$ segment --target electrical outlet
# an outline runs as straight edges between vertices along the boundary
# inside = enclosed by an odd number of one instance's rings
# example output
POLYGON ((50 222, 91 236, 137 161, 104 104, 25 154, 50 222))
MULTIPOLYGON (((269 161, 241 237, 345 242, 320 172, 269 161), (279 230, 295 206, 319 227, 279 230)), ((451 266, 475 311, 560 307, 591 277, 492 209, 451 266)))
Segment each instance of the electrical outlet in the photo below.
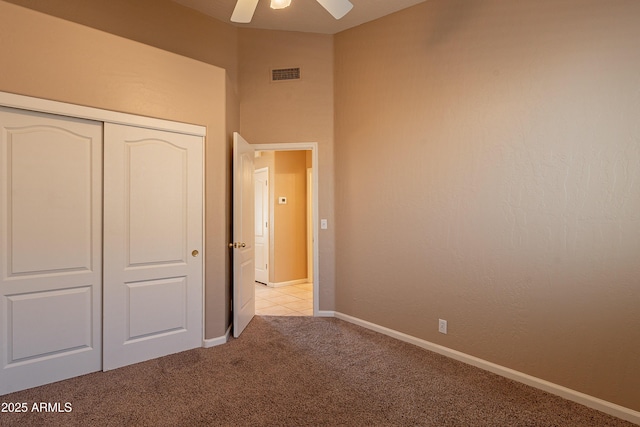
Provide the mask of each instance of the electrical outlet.
POLYGON ((439 319, 438 328, 438 330, 440 333, 447 334, 447 321, 442 319, 439 319))

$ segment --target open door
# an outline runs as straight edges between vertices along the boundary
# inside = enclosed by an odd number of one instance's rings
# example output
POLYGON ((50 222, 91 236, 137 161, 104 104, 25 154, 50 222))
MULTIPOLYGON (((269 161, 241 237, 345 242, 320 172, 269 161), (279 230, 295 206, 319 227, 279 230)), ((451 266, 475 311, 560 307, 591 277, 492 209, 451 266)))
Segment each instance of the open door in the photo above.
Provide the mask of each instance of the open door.
POLYGON ((231 245, 233 252, 233 333, 234 337, 238 337, 246 327, 255 315, 255 250, 254 243, 255 235, 254 212, 254 148, 236 132, 233 139, 233 237, 234 241, 231 245))

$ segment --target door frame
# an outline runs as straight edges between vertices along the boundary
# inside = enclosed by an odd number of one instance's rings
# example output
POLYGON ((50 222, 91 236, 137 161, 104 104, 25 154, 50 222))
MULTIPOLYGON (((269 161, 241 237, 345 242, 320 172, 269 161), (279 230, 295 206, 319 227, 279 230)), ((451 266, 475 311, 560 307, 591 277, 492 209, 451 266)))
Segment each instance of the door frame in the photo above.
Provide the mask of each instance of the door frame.
POLYGON ((255 152, 266 151, 312 151, 312 175, 313 179, 312 186, 312 195, 313 239, 313 317, 319 317, 319 291, 321 284, 319 278, 319 243, 318 234, 319 230, 318 221, 319 216, 318 205, 318 189, 319 185, 318 174, 318 142, 299 142, 295 143, 278 143, 254 144, 255 152))
POLYGON ((313 281, 314 269, 315 265, 313 260, 313 256, 315 252, 313 244, 314 240, 312 225, 315 220, 313 216, 313 200, 312 198, 314 194, 313 187, 314 180, 313 175, 313 168, 307 168, 306 172, 307 182, 307 248, 308 252, 307 261, 307 279, 313 281))

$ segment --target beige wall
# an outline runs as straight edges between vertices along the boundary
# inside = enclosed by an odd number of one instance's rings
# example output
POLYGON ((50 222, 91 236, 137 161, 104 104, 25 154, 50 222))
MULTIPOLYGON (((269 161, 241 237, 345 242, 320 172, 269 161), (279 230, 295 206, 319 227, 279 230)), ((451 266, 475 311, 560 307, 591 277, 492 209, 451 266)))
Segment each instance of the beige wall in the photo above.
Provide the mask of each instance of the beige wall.
POLYGON ((117 35, 224 68, 229 74, 233 86, 237 91, 237 28, 169 0, 3 0, 16 4, 117 35))
POLYGON ((3 59, 0 90, 20 94, 106 109, 203 125, 208 128, 205 146, 207 226, 206 244, 206 332, 208 337, 217 337, 224 334, 228 320, 225 324, 225 289, 226 237, 219 231, 225 229, 225 209, 226 134, 225 123, 235 119, 226 117, 225 71, 219 68, 125 39, 0 1, 0 15, 4 18, 0 29, 0 55, 3 59))
POLYGON ((240 29, 239 34, 239 72, 241 132, 250 143, 318 142, 319 160, 319 217, 328 219, 329 229, 320 231, 319 240, 320 310, 334 310, 335 275, 334 238, 333 151, 334 144, 333 137, 333 36, 325 35, 279 31, 240 29), (302 80, 296 82, 270 83, 269 76, 272 68, 301 66, 302 80))
POLYGON ((306 193, 306 151, 277 151, 275 157, 273 188, 274 205, 273 236, 274 259, 272 266, 273 282, 280 283, 307 278, 307 225, 306 206, 307 202, 306 193), (281 195, 287 198, 287 204, 279 204, 278 199, 281 195))
MULTIPOLYGON (((271 169, 274 167, 275 155, 275 151, 262 151, 258 153, 258 157, 255 158, 254 165, 255 169, 265 168, 270 168, 269 172, 271 173, 271 169)), ((271 175, 269 175, 269 179, 271 179, 271 175)))
POLYGON ((335 37, 337 278, 336 310, 640 411, 640 190, 640 45, 640 2, 632 0, 453 1, 434 0, 339 34, 335 37), (449 321, 449 335, 437 333, 438 317, 449 321))

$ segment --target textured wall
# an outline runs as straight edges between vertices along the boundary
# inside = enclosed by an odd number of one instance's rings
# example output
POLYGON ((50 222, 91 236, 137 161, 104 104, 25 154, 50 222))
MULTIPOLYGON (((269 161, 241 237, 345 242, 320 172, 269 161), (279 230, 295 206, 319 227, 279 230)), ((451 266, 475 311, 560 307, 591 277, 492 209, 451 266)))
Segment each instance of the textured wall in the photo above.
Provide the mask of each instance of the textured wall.
POLYGON ((594 0, 486 1, 433 0, 335 36, 336 192, 336 310, 343 312, 640 411, 640 66, 640 2, 632 0, 594 0), (437 333, 438 317, 449 321, 449 335, 437 333))
POLYGON ((224 68, 229 74, 233 86, 237 91, 237 28, 227 23, 222 22, 170 0, 3 0, 16 4, 117 35, 224 68))
POLYGON ((319 162, 319 217, 329 219, 329 230, 320 230, 319 242, 320 310, 334 310, 335 251, 334 204, 334 169, 333 58, 333 36, 327 35, 263 30, 241 29, 239 33, 239 65, 241 134, 251 143, 317 142, 319 162), (298 82, 270 83, 270 69, 275 68, 296 67, 301 66, 302 79, 298 82))

